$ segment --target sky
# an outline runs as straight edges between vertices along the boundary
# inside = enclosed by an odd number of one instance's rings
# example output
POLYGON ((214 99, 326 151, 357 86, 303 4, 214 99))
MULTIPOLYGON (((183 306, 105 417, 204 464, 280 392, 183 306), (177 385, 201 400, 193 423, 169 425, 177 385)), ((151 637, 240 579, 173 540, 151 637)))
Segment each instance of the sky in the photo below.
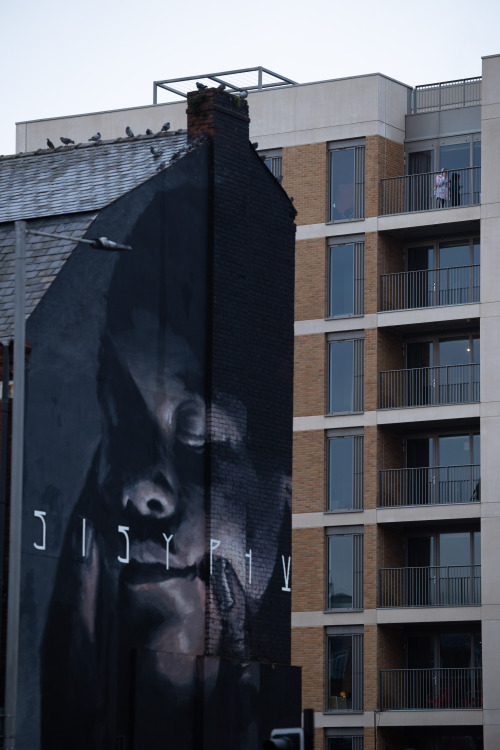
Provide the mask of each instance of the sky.
POLYGON ((4 3, 0 15, 1 42, 0 47, 0 154, 15 153, 15 122, 152 104, 153 81, 249 67, 263 66, 300 83, 380 72, 412 86, 481 75, 481 56, 500 54, 500 3, 496 0, 478 0, 474 3, 456 0, 452 3, 424 0, 414 4, 394 0, 345 2, 318 0, 285 3, 274 0, 256 0, 251 4, 222 0, 178 2, 154 0, 87 0, 83 4, 59 0, 18 0, 4 3))

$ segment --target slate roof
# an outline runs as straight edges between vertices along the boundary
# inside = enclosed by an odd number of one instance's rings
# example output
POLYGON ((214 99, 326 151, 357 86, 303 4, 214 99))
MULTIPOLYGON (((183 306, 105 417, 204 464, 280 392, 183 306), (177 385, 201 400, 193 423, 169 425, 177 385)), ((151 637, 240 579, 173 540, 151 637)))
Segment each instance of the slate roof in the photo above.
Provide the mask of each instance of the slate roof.
POLYGON ((187 145, 187 131, 176 131, 147 136, 84 144, 1 158, 0 163, 0 222, 96 210, 101 208, 154 175, 160 163, 168 164, 172 156, 187 145), (155 159, 150 150, 152 145, 163 154, 155 159))
MULTIPOLYGON (((78 241, 85 233, 97 214, 93 212, 75 215, 64 216, 46 220, 30 222, 30 228, 73 236, 75 241, 51 239, 28 234, 26 241, 26 317, 28 318, 54 280, 75 247, 78 241)), ((15 229, 13 223, 0 225, 0 342, 13 338, 14 322, 14 259, 15 229)))
POLYGON ((14 280, 15 220, 30 219, 30 229, 75 236, 75 241, 44 238, 28 234, 26 252, 26 316, 30 315, 54 280, 78 242, 102 208, 141 183, 155 175, 161 163, 167 166, 185 152, 187 145, 187 130, 144 136, 71 146, 0 158, 0 340, 5 341, 13 337, 14 310, 14 280), (156 159, 150 150, 151 146, 162 153, 156 159))

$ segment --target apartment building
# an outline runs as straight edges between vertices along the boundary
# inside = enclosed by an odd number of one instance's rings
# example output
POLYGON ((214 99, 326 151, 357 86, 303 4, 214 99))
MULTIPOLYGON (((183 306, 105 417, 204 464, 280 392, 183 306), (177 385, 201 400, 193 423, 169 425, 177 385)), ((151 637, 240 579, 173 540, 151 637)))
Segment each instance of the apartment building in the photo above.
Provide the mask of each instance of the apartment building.
MULTIPOLYGON (((498 583, 500 523, 498 439, 500 432, 500 263, 496 245, 500 230, 500 55, 484 58, 481 78, 424 85, 414 89, 380 74, 301 85, 283 79, 281 85, 249 91, 251 136, 269 167, 279 177, 298 210, 296 241, 292 616, 292 662, 303 667, 303 706, 315 709, 316 750, 495 750, 500 744, 500 587, 498 583)), ((159 129, 164 119, 181 128, 185 104, 173 103, 122 111, 18 124, 18 150, 31 150, 44 144, 47 137, 92 135, 98 124, 109 138, 121 134, 127 123, 159 129)))

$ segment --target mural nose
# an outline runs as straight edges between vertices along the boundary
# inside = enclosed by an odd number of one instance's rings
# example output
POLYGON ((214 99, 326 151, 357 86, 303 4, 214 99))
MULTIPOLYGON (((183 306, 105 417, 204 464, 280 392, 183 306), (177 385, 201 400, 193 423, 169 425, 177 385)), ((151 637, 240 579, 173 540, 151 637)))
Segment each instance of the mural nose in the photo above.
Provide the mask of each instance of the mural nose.
POLYGON ((132 503, 141 515, 145 515, 152 516, 156 518, 166 518, 173 514, 175 509, 175 503, 174 490, 165 478, 161 477, 161 481, 155 478, 154 480, 139 480, 127 488, 125 494, 125 504, 132 503))

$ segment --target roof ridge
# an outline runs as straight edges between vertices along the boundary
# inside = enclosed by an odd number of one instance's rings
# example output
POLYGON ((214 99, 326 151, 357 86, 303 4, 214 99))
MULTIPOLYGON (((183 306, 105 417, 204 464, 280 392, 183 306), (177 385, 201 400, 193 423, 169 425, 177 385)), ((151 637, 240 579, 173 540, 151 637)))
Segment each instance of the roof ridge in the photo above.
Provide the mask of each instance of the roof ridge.
POLYGON ((60 145, 53 149, 49 148, 40 148, 34 151, 22 152, 6 155, 0 155, 0 162, 18 159, 31 156, 43 156, 68 153, 72 151, 98 147, 100 146, 134 142, 141 142, 149 140, 159 140, 171 138, 173 136, 187 134, 187 129, 180 128, 174 131, 161 131, 151 134, 138 134, 131 137, 119 137, 112 139, 94 141, 87 143, 83 142, 72 145, 60 145))

